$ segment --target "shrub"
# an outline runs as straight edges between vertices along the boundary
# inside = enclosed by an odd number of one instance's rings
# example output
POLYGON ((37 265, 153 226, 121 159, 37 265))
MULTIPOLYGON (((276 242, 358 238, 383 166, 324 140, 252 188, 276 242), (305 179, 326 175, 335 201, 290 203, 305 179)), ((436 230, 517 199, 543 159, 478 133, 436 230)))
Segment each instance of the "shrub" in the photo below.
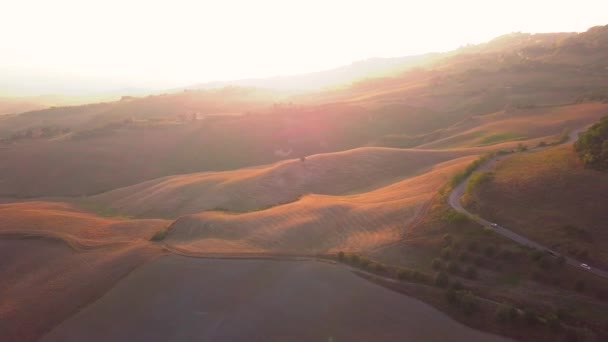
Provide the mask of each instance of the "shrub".
POLYGON ((468 250, 472 252, 476 252, 478 250, 478 246, 476 241, 469 241, 468 245, 467 246, 468 250))
POLYGON ((537 146, 540 147, 545 147, 547 145, 546 142, 542 141, 540 141, 537 146))
POLYGON ((523 152, 527 150, 528 149, 527 145, 523 144, 524 143, 519 143, 516 148, 517 151, 519 152, 523 152))
POLYGON ((445 294, 446 300, 449 302, 447 303, 453 304, 457 303, 458 299, 458 291, 452 288, 450 288, 446 290, 445 294))
POLYGON ((440 270, 442 265, 441 260, 439 258, 435 258, 432 263, 432 268, 435 270, 440 270))
POLYGON ((542 251, 538 250, 532 250, 530 254, 530 258, 535 261, 539 261, 544 255, 544 253, 542 251))
POLYGON ((562 266, 564 266, 566 263, 566 259, 563 255, 559 255, 559 257, 557 259, 557 265, 562 266))
POLYGON ((527 324, 532 325, 536 324, 538 321, 538 319, 536 313, 530 309, 524 309, 524 311, 523 315, 524 319, 527 324))
POLYGON ((464 313, 468 315, 469 315, 477 311, 478 307, 478 301, 476 297, 470 292, 469 291, 465 291, 462 295, 460 299, 460 306, 464 313))
POLYGON ((454 289, 455 290, 463 290, 464 288, 464 287, 460 281, 456 280, 450 284, 450 288, 454 289))
POLYGON ((481 256, 477 256, 474 260, 475 265, 479 267, 483 267, 485 264, 485 259, 481 256))
POLYGON ((379 263, 375 263, 373 266, 373 269, 375 272, 382 273, 386 271, 386 269, 383 265, 379 263))
POLYGON ((578 155, 586 167, 600 170, 604 170, 608 169, 608 116, 603 118, 597 123, 593 125, 586 131, 580 134, 578 140, 574 143, 574 148, 578 155))
POLYGON ((505 303, 498 305, 496 312, 496 319, 500 322, 506 323, 513 322, 517 317, 517 311, 512 305, 505 303))
POLYGON ((465 251, 463 251, 459 253, 458 258, 461 262, 465 262, 467 261, 469 257, 467 252, 465 251))
POLYGON ((401 280, 409 280, 412 278, 409 270, 404 269, 400 269, 397 274, 398 279, 401 280))
POLYGON ((512 259, 513 258, 513 254, 510 250, 504 249, 498 253, 499 257, 503 259, 508 261, 512 259))
POLYGON ((435 284, 440 287, 446 287, 449 283, 449 278, 447 274, 443 272, 439 272, 436 277, 435 280, 435 284))
POLYGON ((460 273, 461 270, 459 264, 453 261, 450 261, 447 265, 447 270, 451 273, 456 274, 460 273))
POLYGON ((476 279, 477 277, 477 272, 476 268, 472 266, 468 266, 465 272, 465 276, 470 279, 476 279))
POLYGON ((487 257, 491 257, 495 255, 496 250, 494 246, 489 245, 484 248, 484 253, 487 257))
POLYGON ((358 255, 354 254, 350 256, 350 262, 355 265, 359 265, 360 261, 360 257, 358 255))
POLYGON ((366 269, 370 266, 371 263, 370 260, 364 257, 360 257, 360 259, 359 264, 361 268, 366 269))
POLYGON ((446 260, 449 260, 451 258, 452 250, 450 247, 444 247, 441 252, 441 257, 446 260))
POLYGON ((168 233, 168 229, 166 228, 165 228, 158 231, 151 237, 151 241, 161 241, 165 239, 168 233))
POLYGON ((468 221, 468 217, 464 214, 453 209, 449 209, 445 214, 445 219, 448 223, 458 225, 464 223, 468 221))
POLYGON ((538 266, 543 270, 550 270, 554 264, 553 265, 552 259, 546 256, 542 256, 538 261, 538 266))
POLYGON ((343 251, 339 251, 337 257, 338 255, 338 260, 343 261, 344 261, 345 257, 345 255, 343 251))
POLYGON ((465 192, 467 193, 471 193, 474 191, 481 185, 487 181, 491 178, 493 174, 491 172, 487 171, 479 171, 472 173, 472 174, 467 182, 465 192))
POLYGON ((449 234, 445 234, 443 237, 443 242, 444 246, 449 246, 451 245, 453 241, 453 237, 449 234))
POLYGON ((547 327, 554 331, 556 331, 560 329, 561 325, 561 323, 559 319, 556 315, 552 314, 551 314, 546 317, 547 327))

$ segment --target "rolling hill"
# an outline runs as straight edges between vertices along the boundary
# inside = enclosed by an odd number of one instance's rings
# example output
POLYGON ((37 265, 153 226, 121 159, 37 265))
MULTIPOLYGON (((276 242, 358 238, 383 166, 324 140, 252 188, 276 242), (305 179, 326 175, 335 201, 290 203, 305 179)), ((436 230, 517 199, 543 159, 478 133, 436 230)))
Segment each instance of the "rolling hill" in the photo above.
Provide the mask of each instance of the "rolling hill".
POLYGON ((418 150, 407 150, 383 148, 361 148, 347 151, 308 156, 304 161, 296 159, 282 161, 272 165, 231 171, 198 173, 166 177, 111 191, 87 199, 84 203, 91 202, 115 212, 134 216, 167 217, 175 218, 182 215, 191 214, 206 210, 222 210, 234 212, 254 211, 294 201, 306 194, 342 195, 350 193, 366 191, 424 173, 439 163, 466 155, 474 154, 475 151, 460 150, 448 151, 418 150))
POLYGON ((484 217, 491 219, 533 240, 538 241, 562 253, 575 256, 604 267, 608 264, 608 256, 606 247, 608 243, 608 233, 603 223, 608 220, 604 197, 608 190, 608 175, 602 172, 586 169, 575 153, 571 144, 540 151, 519 154, 498 162, 491 171, 491 175, 472 195, 470 207, 484 217))
POLYGON ((305 196, 294 202, 263 210, 246 213, 237 213, 210 211, 192 215, 182 216, 171 225, 166 241, 169 247, 186 253, 289 253, 308 254, 334 252, 339 250, 352 251, 364 251, 397 241, 407 232, 408 224, 424 213, 425 204, 431 200, 454 173, 475 157, 465 157, 437 165, 427 173, 400 181, 368 192, 342 196, 314 195, 305 196))

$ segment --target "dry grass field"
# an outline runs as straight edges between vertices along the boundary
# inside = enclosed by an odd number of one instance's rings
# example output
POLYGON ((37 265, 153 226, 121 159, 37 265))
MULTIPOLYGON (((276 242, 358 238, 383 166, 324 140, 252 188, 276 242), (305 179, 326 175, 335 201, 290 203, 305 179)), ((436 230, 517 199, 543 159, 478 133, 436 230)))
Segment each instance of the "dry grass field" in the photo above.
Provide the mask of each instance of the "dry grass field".
POLYGON ((601 266, 608 266, 608 231, 605 225, 608 220, 608 213, 605 200, 608 192, 608 175, 597 171, 585 169, 570 144, 541 151, 518 154, 497 163, 489 180, 480 185, 474 194, 472 206, 480 215, 564 253, 577 256, 601 266))
POLYGON ((169 221, 156 219, 140 220, 132 220, 117 218, 106 218, 82 211, 69 204, 58 202, 31 201, 0 204, 0 235, 19 236, 42 236, 66 241, 77 246, 92 246, 116 243, 126 243, 141 240, 147 240, 157 231, 169 225, 169 221))
POLYGON ((186 252, 203 253, 319 253, 343 251, 363 251, 394 242, 401 238, 411 222, 424 212, 425 206, 456 171, 471 161, 475 157, 466 157, 439 164, 428 172, 372 191, 343 196, 307 195, 294 202, 259 211, 238 214, 229 212, 213 211, 180 217, 171 227, 166 241, 169 246, 186 252))
POLYGON ((507 110, 495 113, 472 117, 442 131, 435 141, 418 146, 417 148, 442 148, 471 147, 493 145, 515 140, 534 146, 541 141, 549 142, 553 140, 563 132, 581 128, 597 121, 608 112, 608 103, 592 103, 529 109, 507 110))
POLYGON ((341 195, 367 191, 388 185, 427 172, 439 163, 474 153, 475 151, 459 150, 451 151, 409 150, 382 148, 360 148, 346 151, 309 156, 303 161, 296 159, 282 161, 272 165, 231 171, 190 174, 162 178, 119 189, 89 198, 83 202, 95 206, 105 207, 114 212, 135 216, 164 217, 176 218, 182 215, 197 213, 206 210, 220 210, 236 212, 244 212, 258 210, 294 201, 306 194, 341 195))

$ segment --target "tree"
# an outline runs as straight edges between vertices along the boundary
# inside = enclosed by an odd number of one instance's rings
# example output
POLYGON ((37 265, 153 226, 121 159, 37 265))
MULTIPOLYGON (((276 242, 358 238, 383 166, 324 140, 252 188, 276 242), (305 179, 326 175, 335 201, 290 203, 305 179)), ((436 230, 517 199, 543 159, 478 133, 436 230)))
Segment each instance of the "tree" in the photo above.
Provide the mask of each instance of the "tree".
POLYGON ((447 270, 451 273, 456 274, 460 273, 461 270, 460 267, 457 262, 451 261, 447 264, 447 270))
POLYGON ((538 321, 536 313, 530 309, 524 309, 524 320, 525 320, 527 324, 532 325, 536 324, 538 321))
POLYGON ((436 270, 442 269, 441 268, 442 264, 440 259, 436 258, 435 258, 432 263, 432 268, 436 270))
POLYGON ((586 131, 580 134, 578 140, 574 143, 574 148, 580 159, 584 162, 585 167, 600 170, 608 170, 608 116, 603 118, 597 123, 593 125, 586 131))
POLYGON ((343 251, 339 251, 338 254, 338 259, 341 261, 343 261, 345 257, 345 255, 343 251))
POLYGON ((449 260, 451 258, 452 250, 450 247, 444 247, 441 252, 441 257, 446 260, 449 260))
POLYGON ((443 237, 443 240, 444 246, 449 246, 451 245, 453 241, 453 237, 449 234, 445 234, 443 237))
POLYGON ((527 150, 528 149, 527 145, 523 144, 524 143, 519 143, 517 146, 516 150, 519 152, 523 152, 527 150))
POLYGON ((496 311, 496 318, 499 322, 508 323, 514 321, 517 316, 517 311, 512 305, 505 303, 499 305, 496 311))
POLYGON ((468 266, 465 272, 465 276, 470 279, 476 279, 477 277, 477 272, 476 268, 472 266, 468 266))
POLYGON ((464 292, 460 299, 460 304, 461 308, 465 314, 469 315, 477 311, 478 307, 478 301, 476 297, 469 291, 465 291, 467 292, 464 292))
POLYGON ((484 252, 487 257, 491 257, 495 255, 496 249, 491 245, 489 245, 485 247, 484 252))
POLYGON ((444 272, 442 271, 438 273, 435 279, 435 284, 440 287, 446 287, 449 283, 449 278, 447 274, 444 272))

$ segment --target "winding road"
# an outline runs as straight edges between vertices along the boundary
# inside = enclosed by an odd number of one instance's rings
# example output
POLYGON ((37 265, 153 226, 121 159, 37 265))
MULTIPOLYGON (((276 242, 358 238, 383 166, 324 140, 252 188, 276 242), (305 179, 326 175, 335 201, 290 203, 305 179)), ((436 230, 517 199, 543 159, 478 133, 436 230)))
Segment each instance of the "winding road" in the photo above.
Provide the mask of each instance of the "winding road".
MULTIPOLYGON (((543 245, 529 239, 506 228, 499 225, 492 226, 492 222, 473 214, 463 207, 460 200, 464 193, 466 184, 470 176, 469 176, 453 189, 448 198, 448 204, 457 211, 466 215, 474 221, 515 242, 528 247, 552 253, 554 255, 558 255, 558 253, 543 245)), ((567 264, 589 272, 601 277, 608 279, 608 271, 602 270, 592 266, 589 270, 579 266, 584 262, 564 255, 567 264)), ((491 168, 497 161, 500 157, 496 156, 478 167, 476 171, 482 171, 491 168)), ((569 138, 566 143, 574 142, 578 138, 578 134, 586 129, 587 127, 575 130, 569 134, 569 138)), ((533 150, 540 150, 548 147, 537 147, 533 150)))

